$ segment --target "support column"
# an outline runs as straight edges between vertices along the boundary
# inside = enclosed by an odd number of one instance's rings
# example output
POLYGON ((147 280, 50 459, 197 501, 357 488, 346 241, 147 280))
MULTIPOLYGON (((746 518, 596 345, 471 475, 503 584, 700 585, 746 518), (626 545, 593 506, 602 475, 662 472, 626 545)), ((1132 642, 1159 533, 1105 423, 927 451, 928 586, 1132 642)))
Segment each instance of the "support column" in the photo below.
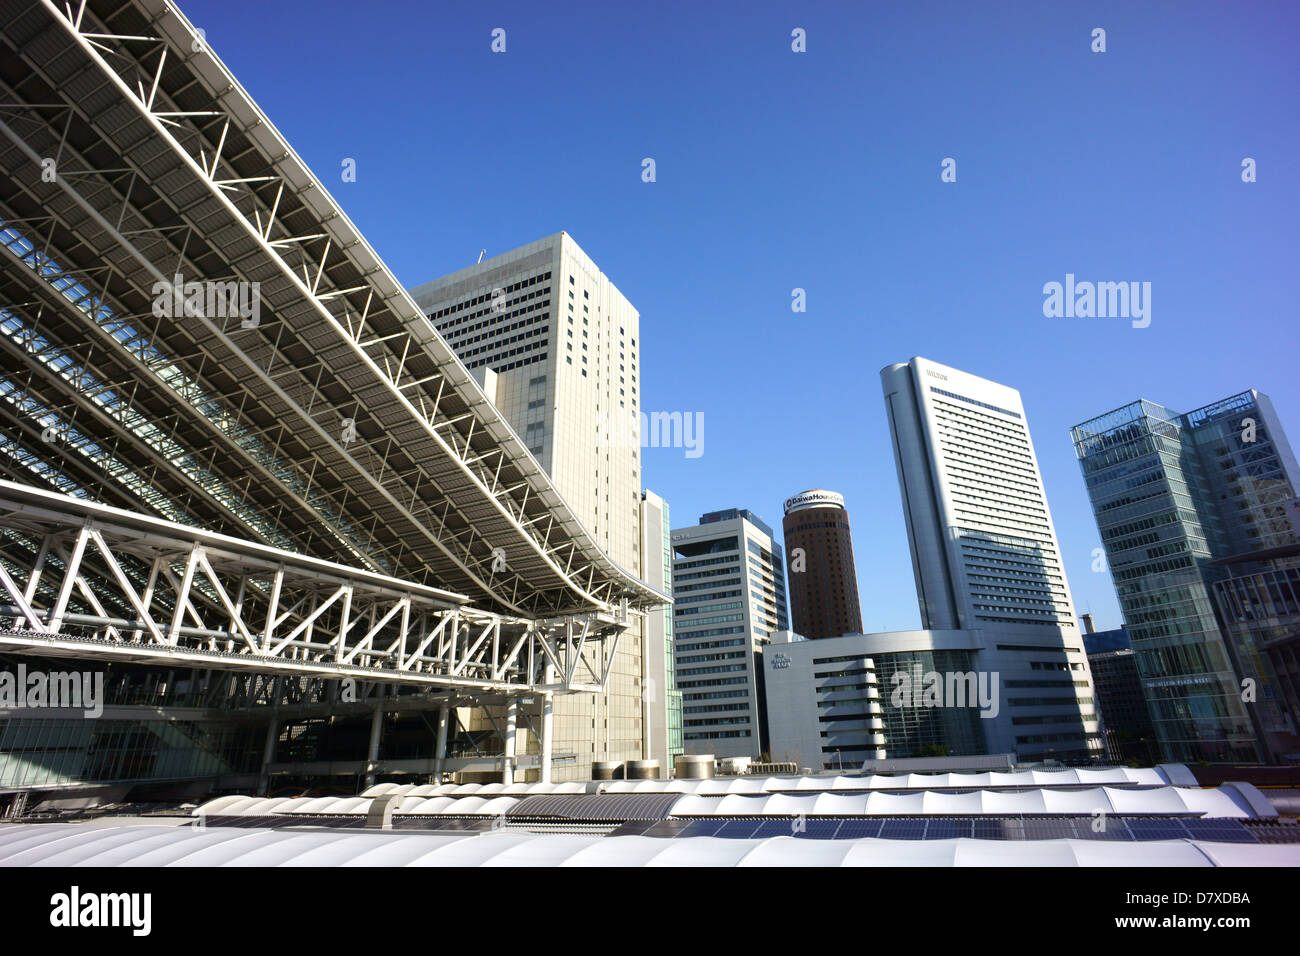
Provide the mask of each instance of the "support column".
POLYGON ((280 724, 279 718, 273 716, 268 723, 264 746, 264 753, 259 784, 259 793, 264 796, 268 793, 269 785, 269 766, 274 761, 276 746, 278 741, 280 724))
POLYGON ((514 773, 516 758, 518 714, 518 697, 511 696, 508 701, 507 707, 502 776, 502 783, 508 786, 514 783, 514 773))
POLYGON ((443 769, 446 756, 448 731, 450 719, 450 704, 443 704, 439 711, 438 731, 435 752, 435 762, 434 769, 435 783, 440 784, 442 780, 443 769))
POLYGON ((382 702, 377 704, 373 713, 370 732, 365 779, 365 790, 375 785, 375 769, 377 765, 384 713, 382 702))
MULTIPOLYGON (((541 699, 540 729, 541 735, 539 761, 539 781, 547 783, 551 782, 553 708, 553 696, 551 692, 542 692, 541 699)), ((546 683, 551 683, 555 680, 554 667, 547 666, 546 683)))

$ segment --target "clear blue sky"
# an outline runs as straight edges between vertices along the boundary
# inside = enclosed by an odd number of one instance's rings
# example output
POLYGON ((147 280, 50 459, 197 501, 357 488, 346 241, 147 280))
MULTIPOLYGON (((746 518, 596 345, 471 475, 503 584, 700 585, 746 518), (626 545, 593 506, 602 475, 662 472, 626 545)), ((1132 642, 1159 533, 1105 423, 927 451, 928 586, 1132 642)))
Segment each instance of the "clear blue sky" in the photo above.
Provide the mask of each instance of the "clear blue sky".
POLYGON ((747 506, 778 527, 783 498, 813 486, 840 490, 849 500, 866 630, 916 627, 919 621, 878 370, 918 354, 1019 388, 1024 399, 1077 606, 1107 627, 1121 623, 1109 576, 1089 570, 1098 536, 1069 438, 1069 426, 1142 396, 1185 411, 1252 386, 1270 394, 1300 444, 1300 389, 1296 344, 1300 190, 1300 8, 1296 3, 1202 2, 472 4, 181 0, 183 9, 408 287, 562 229, 571 233, 641 313, 644 409, 703 412, 704 456, 691 460, 672 448, 645 451, 645 484, 669 500, 678 527, 717 507, 747 506), (1125 319, 1043 317, 1043 284, 1070 273, 1087 280, 1151 282, 1152 324, 1137 330, 1125 319), (957 159, 957 183, 939 181, 943 158, 957 159), (790 311, 792 288, 807 289, 807 313, 790 311), (343 158, 357 159, 357 182, 340 182, 343 158), (1241 182, 1242 158, 1256 159, 1258 182, 1241 182), (656 159, 657 183, 641 182, 642 158, 656 159), (807 53, 790 51, 793 28, 807 30, 807 53), (1106 29, 1106 53, 1090 52, 1093 28, 1106 29), (506 29, 506 53, 492 54, 490 32, 506 29))

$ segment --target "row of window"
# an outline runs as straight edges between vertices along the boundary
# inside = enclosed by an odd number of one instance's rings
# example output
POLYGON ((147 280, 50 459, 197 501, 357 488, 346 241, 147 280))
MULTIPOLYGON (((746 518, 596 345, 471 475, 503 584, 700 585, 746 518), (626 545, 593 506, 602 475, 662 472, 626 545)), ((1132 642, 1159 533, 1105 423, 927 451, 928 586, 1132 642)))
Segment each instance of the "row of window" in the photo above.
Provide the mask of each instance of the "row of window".
POLYGON ((965 396, 938 388, 934 386, 930 386, 930 391, 950 398, 959 400, 970 404, 1002 413, 1012 417, 1018 420, 1022 417, 1019 413, 987 403, 965 396))
MULTIPOLYGON (((429 319, 435 319, 444 317, 474 305, 489 303, 494 293, 486 293, 476 297, 468 299, 430 314, 429 319)), ((503 288, 503 292, 507 293, 520 290, 535 285, 540 282, 549 281, 552 273, 548 272, 521 280, 509 286, 503 288)))

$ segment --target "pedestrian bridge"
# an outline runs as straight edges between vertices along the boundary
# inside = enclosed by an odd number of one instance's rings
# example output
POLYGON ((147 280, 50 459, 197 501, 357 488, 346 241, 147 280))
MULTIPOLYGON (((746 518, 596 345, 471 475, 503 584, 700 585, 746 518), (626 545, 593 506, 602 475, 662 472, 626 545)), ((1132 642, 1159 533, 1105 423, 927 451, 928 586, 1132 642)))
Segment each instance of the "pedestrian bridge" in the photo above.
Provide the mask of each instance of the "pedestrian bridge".
POLYGON ((512 617, 471 607, 465 595, 9 481, 0 481, 0 579, 6 628, 0 631, 0 651, 140 664, 181 664, 210 669, 412 685, 462 694, 524 695, 599 691, 609 678, 607 663, 636 612, 626 608, 549 618, 512 617), (583 653, 604 643, 603 653, 583 653))

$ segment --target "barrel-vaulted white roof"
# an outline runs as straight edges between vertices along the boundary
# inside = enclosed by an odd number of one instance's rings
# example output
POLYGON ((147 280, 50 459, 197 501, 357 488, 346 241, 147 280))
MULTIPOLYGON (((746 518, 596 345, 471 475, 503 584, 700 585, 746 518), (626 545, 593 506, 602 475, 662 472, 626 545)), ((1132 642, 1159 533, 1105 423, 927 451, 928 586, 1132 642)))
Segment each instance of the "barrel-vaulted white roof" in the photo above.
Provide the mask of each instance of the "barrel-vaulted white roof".
POLYGON ((1174 788, 1138 789, 1100 787, 1083 790, 1030 790, 1017 792, 980 790, 957 793, 922 791, 907 793, 881 792, 838 793, 830 791, 815 793, 730 794, 720 797, 686 793, 672 806, 671 817, 735 817, 807 815, 811 816, 1018 815, 1089 815, 1099 813, 1169 815, 1203 814, 1208 817, 1252 818, 1257 814, 1235 789, 1174 788))
POLYGON ((608 782, 606 792, 675 792, 703 794, 750 793, 786 791, 837 791, 969 789, 1122 786, 1168 787, 1172 784, 1196 786, 1193 778, 1173 775, 1163 767, 1151 768, 1067 768, 1052 770, 1027 770, 1011 772, 874 774, 862 775, 746 776, 703 779, 647 780, 621 780, 608 782))
POLYGON ((424 815, 436 814, 449 815, 473 815, 498 816, 509 812, 518 803, 519 797, 513 796, 488 795, 459 797, 444 796, 428 798, 408 798, 394 813, 424 815))
MULTIPOLYGON (((374 800, 364 796, 349 797, 331 796, 308 798, 268 798, 229 796, 218 798, 194 810, 192 815, 200 817, 264 817, 290 814, 302 816, 366 816, 374 800)), ((507 812, 519 801, 519 796, 487 793, 467 796, 443 795, 437 796, 411 795, 399 798, 394 810, 396 814, 499 815, 507 812)))
POLYGON ((367 797, 383 796, 391 794, 401 797, 464 796, 475 795, 509 795, 526 796, 540 794, 567 793, 586 793, 587 784, 579 781, 560 782, 531 782, 506 785, 498 783, 488 784, 428 784, 420 785, 384 783, 370 787, 360 795, 367 797))
POLYGON ((1184 840, 1136 842, 1074 840, 1000 841, 961 839, 919 841, 879 839, 813 840, 781 836, 761 839, 609 837, 580 834, 539 834, 509 830, 473 834, 384 831, 269 830, 215 827, 211 828, 99 824, 0 825, 0 866, 112 867, 125 866, 928 866, 1140 866, 1145 867, 1300 866, 1300 844, 1239 844, 1184 840))
MULTIPOLYGON (((1253 818, 1257 813, 1236 789, 1229 787, 1214 789, 1164 787, 1148 789, 1099 787, 1081 790, 971 791, 861 792, 685 793, 672 805, 671 817, 829 816, 1053 815, 1092 815, 1098 813, 1253 818)), ((394 813, 418 815, 497 815, 509 812, 522 796, 538 793, 583 792, 542 788, 528 793, 496 785, 434 788, 440 794, 412 793, 398 797, 394 813)), ((373 802, 371 797, 268 798, 228 796, 218 798, 193 811, 195 816, 365 815, 373 802)))

